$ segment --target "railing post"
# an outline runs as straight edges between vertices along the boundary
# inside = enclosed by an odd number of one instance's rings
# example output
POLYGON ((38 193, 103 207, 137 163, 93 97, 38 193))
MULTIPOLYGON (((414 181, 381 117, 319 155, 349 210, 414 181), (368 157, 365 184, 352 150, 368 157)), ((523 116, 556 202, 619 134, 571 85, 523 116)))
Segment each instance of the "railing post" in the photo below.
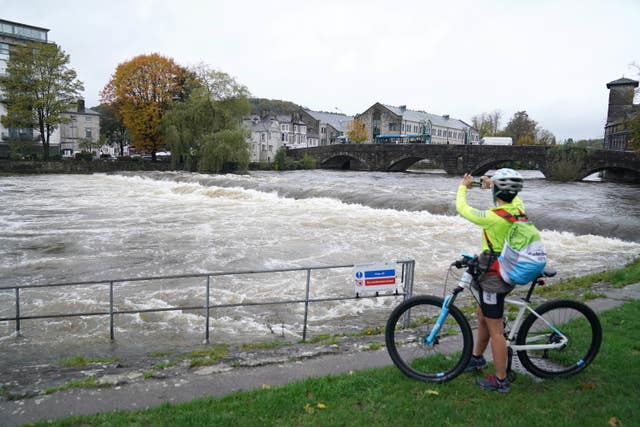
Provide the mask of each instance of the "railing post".
MULTIPOLYGON (((413 260, 409 262, 408 261, 406 270, 407 274, 407 280, 405 284, 405 294, 403 300, 404 301, 412 297, 413 289, 413 284, 415 264, 415 260, 413 260)), ((410 321, 410 309, 404 314, 403 323, 403 328, 408 328, 410 321)))
POLYGON ((411 260, 408 264, 407 269, 407 281, 406 285, 407 289, 407 295, 405 295, 405 300, 412 297, 413 291, 414 278, 415 264, 415 260, 411 260))
POLYGON ((18 286, 15 290, 16 300, 16 336, 21 336, 21 331, 20 304, 20 289, 18 286))
POLYGON ((209 344, 209 335, 210 313, 210 277, 211 276, 207 275, 206 286, 206 300, 205 309, 206 313, 205 330, 205 344, 209 344))
POLYGON ((303 327, 303 333, 302 342, 306 342, 307 327, 308 311, 309 304, 310 284, 310 279, 311 269, 307 269, 306 289, 305 300, 304 322, 303 327))
POLYGON ((110 340, 113 341, 115 340, 114 333, 114 296, 113 281, 109 282, 109 290, 110 310, 109 308, 110 316, 110 340))

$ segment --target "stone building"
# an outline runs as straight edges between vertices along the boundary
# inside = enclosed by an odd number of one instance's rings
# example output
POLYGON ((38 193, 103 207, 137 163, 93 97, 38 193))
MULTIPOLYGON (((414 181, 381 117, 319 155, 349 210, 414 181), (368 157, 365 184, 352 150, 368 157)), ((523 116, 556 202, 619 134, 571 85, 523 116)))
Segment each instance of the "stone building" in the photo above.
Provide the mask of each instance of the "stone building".
POLYGON ((256 163, 263 162, 271 162, 275 157, 276 152, 282 145, 283 136, 280 123, 275 117, 267 116, 252 115, 252 116, 243 120, 243 127, 247 132, 247 136, 246 140, 249 144, 250 156, 250 162, 256 163))
POLYGON ((307 124, 303 121, 300 112, 294 112, 296 113, 278 115, 277 119, 280 125, 281 131, 281 141, 282 145, 292 148, 305 148, 308 146, 307 131, 307 124))
POLYGON ((353 116, 349 116, 344 114, 316 111, 305 109, 301 109, 301 119, 306 123, 307 127, 309 147, 316 146, 324 146, 347 142, 346 134, 347 126, 353 120, 353 116))
POLYGON ((633 118, 640 114, 640 104, 633 104, 635 90, 638 86, 640 82, 626 78, 623 78, 607 83, 607 88, 610 90, 608 108, 607 119, 605 126, 604 148, 614 150, 628 150, 629 131, 628 122, 633 118))
POLYGON ((377 103, 355 117, 364 123, 368 137, 365 143, 395 143, 462 144, 478 144, 480 139, 478 131, 468 124, 461 120, 452 118, 448 115, 437 115, 425 112, 408 109, 404 105, 398 107, 377 103))
POLYGON ((99 150, 98 144, 100 135, 100 114, 93 110, 85 108, 85 103, 83 99, 80 99, 75 107, 74 107, 62 115, 70 121, 60 125, 60 154, 65 158, 73 157, 73 155, 84 150, 93 152, 97 157, 99 150), (90 144, 91 148, 83 146, 83 141, 90 144))

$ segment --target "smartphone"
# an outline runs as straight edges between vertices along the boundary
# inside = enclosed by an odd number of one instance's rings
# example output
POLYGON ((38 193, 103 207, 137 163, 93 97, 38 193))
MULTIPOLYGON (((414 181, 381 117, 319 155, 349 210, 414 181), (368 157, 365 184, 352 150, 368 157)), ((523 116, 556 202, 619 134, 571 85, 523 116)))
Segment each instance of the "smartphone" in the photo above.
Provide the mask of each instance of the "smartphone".
POLYGON ((483 184, 482 181, 478 179, 474 179, 471 184, 471 187, 482 187, 483 184))

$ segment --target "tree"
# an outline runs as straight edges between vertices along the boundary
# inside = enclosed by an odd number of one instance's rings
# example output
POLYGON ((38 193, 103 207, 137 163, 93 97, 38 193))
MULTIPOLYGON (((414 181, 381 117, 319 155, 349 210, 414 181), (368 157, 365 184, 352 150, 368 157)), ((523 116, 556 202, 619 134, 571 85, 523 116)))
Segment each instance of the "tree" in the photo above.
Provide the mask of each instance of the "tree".
POLYGON ((172 153, 172 161, 174 168, 178 161, 183 162, 186 170, 191 170, 194 158, 198 155, 204 140, 208 140, 210 135, 225 129, 239 129, 242 117, 249 114, 251 107, 247 97, 249 93, 246 87, 238 83, 227 74, 201 65, 196 68, 190 70, 195 80, 194 88, 187 99, 183 102, 174 103, 172 107, 164 116, 162 125, 163 133, 172 153))
POLYGON ((150 153, 154 162, 156 152, 165 148, 161 130, 161 121, 165 113, 170 107, 174 100, 180 100, 185 98, 185 87, 187 83, 184 69, 178 65, 171 59, 154 53, 147 55, 140 55, 128 61, 118 65, 114 74, 101 93, 101 102, 113 105, 116 110, 117 115, 122 118, 123 122, 130 132, 136 150, 141 152, 150 153))
POLYGON ((535 143, 537 122, 529 118, 529 117, 526 111, 520 111, 515 113, 511 120, 508 123, 503 132, 504 136, 511 136, 516 145, 527 145, 535 143))
POLYGON ((96 111, 100 114, 100 135, 107 142, 105 143, 112 146, 114 145, 118 146, 119 150, 120 156, 124 156, 124 147, 130 143, 130 135, 121 118, 116 115, 116 110, 112 105, 106 104, 101 104, 98 106, 90 108, 96 111))
POLYGON ((541 127, 537 127, 536 132, 535 145, 556 145, 556 139, 553 133, 541 127))
POLYGON ((346 134, 349 140, 359 144, 360 143, 367 140, 367 134, 365 124, 361 119, 355 119, 347 124, 347 129, 346 134))
POLYGON ((12 48, 6 70, 6 74, 0 78, 0 90, 5 95, 2 101, 6 106, 7 114, 1 118, 3 125, 8 128, 28 128, 37 130, 43 147, 44 160, 49 159, 50 136, 60 124, 70 121, 64 115, 77 100, 84 86, 77 78, 76 72, 69 67, 69 56, 54 43, 29 42, 23 45, 12 48))
POLYGON ((501 112, 496 110, 490 113, 482 113, 479 115, 473 116, 471 120, 474 128, 478 130, 481 138, 488 136, 494 136, 498 134, 499 130, 499 126, 501 118, 501 112))
POLYGON ((94 141, 90 138, 80 138, 78 141, 78 145, 82 152, 94 153, 94 149, 95 150, 99 149, 101 145, 101 141, 94 141))
POLYGON ((246 142, 244 132, 241 130, 226 129, 219 132, 206 135, 202 142, 202 147, 198 170, 202 173, 209 173, 232 172, 238 170, 247 170, 250 156, 249 149, 249 144, 246 142))

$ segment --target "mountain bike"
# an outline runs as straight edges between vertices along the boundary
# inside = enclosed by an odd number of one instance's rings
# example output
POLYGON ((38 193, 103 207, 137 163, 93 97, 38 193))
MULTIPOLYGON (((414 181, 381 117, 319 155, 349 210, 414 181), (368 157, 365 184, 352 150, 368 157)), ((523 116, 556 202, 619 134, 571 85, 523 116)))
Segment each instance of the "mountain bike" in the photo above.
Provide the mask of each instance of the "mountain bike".
MULTIPOLYGON (((602 329, 599 319, 592 309, 578 301, 562 299, 545 302, 535 309, 530 307, 531 296, 535 287, 544 285, 544 278, 554 276, 556 272, 549 268, 531 282, 524 298, 506 298, 504 304, 519 307, 513 320, 509 319, 509 311, 505 309, 505 335, 508 352, 508 376, 512 382, 516 379, 512 368, 513 352, 517 354, 522 366, 533 375, 542 378, 565 377, 579 373, 592 363, 598 352, 602 341, 602 329)), ((386 324, 385 339, 388 352, 395 365, 406 375, 415 379, 431 382, 445 382, 451 380, 463 372, 471 357, 473 348, 473 335, 469 322, 463 313, 455 304, 456 299, 465 289, 469 289, 478 303, 478 294, 469 281, 461 280, 446 298, 429 295, 412 297, 399 304, 392 312, 386 324)), ((464 255, 450 265, 449 272, 465 268, 475 281, 481 273, 477 256, 464 255)))

